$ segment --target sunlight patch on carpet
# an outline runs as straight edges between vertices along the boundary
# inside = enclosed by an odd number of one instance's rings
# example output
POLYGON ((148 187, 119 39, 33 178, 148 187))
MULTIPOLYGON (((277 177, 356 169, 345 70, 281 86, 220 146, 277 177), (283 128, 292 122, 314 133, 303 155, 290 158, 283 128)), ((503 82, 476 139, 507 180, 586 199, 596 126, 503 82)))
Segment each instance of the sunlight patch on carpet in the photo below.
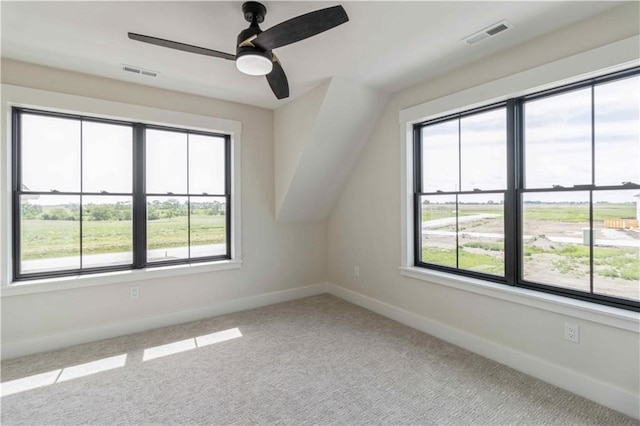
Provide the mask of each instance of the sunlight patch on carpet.
POLYGON ((218 343, 242 337, 242 334, 238 328, 234 328, 225 330, 184 340, 145 349, 143 355, 143 361, 146 361, 175 354, 218 343))
POLYGON ((124 367, 126 363, 127 354, 120 355, 106 358, 81 364, 34 375, 2 383, 0 386, 0 397, 4 397, 13 394, 27 391, 58 383, 83 377, 118 368, 124 367))

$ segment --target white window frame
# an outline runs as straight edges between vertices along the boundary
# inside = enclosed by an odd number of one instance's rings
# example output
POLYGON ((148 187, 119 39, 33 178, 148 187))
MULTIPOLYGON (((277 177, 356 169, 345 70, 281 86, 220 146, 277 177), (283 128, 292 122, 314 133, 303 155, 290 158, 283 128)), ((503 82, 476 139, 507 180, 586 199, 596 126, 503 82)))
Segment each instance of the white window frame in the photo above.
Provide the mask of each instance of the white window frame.
POLYGON ((152 279, 240 268, 242 263, 241 232, 241 136, 242 124, 238 121, 111 101, 17 86, 1 84, 2 99, 0 128, 4 129, 1 136, 0 157, 0 259, 0 288, 2 297, 82 287, 152 279), (138 122, 208 132, 228 134, 231 139, 231 259, 227 260, 167 266, 112 272, 13 282, 12 260, 11 191, 12 170, 11 133, 11 110, 13 106, 18 107, 92 116, 102 118, 138 122))
POLYGON ((413 134, 414 124, 446 116, 552 88, 640 65, 640 35, 637 35, 524 71, 408 108, 401 110, 399 114, 401 158, 401 257, 400 274, 407 277, 542 309, 620 328, 640 334, 640 313, 599 304, 462 276, 456 274, 414 267, 413 222, 413 134))

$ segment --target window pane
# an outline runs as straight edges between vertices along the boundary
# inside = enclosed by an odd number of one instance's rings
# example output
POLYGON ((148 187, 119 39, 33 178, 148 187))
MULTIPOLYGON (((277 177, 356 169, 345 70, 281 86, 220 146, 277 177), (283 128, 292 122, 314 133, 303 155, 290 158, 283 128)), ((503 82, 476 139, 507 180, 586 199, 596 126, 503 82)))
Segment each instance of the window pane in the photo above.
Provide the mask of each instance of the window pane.
POLYGON ((190 197, 190 233, 191 255, 192 258, 200 257, 226 255, 226 205, 225 198, 221 197, 190 197))
POLYGON ((632 78, 616 81, 596 86, 594 94, 595 104, 595 177, 597 185, 619 185, 623 182, 632 182, 640 184, 640 75, 632 78))
POLYGON ((524 107, 525 115, 524 133, 525 141, 525 184, 527 188, 550 188, 554 185, 569 187, 578 184, 592 184, 591 151, 591 89, 589 88, 527 102, 524 107))
POLYGON ((594 252, 594 293, 635 300, 640 300, 640 233, 638 233, 640 216, 640 195, 637 190, 603 191, 595 191, 593 197, 594 206, 593 212, 595 239, 594 252))
POLYGON ((189 134, 189 194, 225 194, 225 138, 208 136, 189 134))
POLYGON ((189 255, 188 203, 188 197, 147 197, 147 257, 149 262, 154 262, 181 259, 187 259, 189 255))
POLYGON ((96 196, 87 196, 82 199, 83 206, 82 247, 82 268, 129 264, 133 264, 132 215, 132 197, 96 196))
POLYGON ((459 191, 459 150, 458 119, 446 122, 422 127, 422 192, 451 191, 459 191))
POLYGON ((79 214, 80 196, 36 195, 22 195, 20 200, 21 206, 20 228, 21 232, 20 273, 31 273, 80 268, 80 227, 79 214))
POLYGON ((421 206, 421 255, 420 260, 423 262, 453 267, 457 267, 456 230, 456 195, 435 195, 433 196, 424 196, 420 198, 421 206))
POLYGON ((590 292, 590 250, 589 215, 589 192, 528 193, 523 194, 523 278, 528 281, 590 292))
POLYGON ((21 131, 21 149, 22 167, 21 167, 23 190, 42 191, 49 191, 53 190, 71 192, 80 191, 80 122, 72 119, 25 114, 21 115, 22 122, 21 131))
POLYGON ((82 166, 83 176, 83 192, 95 192, 132 193, 132 143, 133 131, 131 126, 127 126, 85 121, 82 124, 82 150, 83 162, 82 166))
POLYGON ((146 132, 146 187, 147 193, 165 194, 169 193, 182 194, 187 194, 187 134, 160 130, 148 129, 146 132))
POLYGON ((501 189, 506 189, 506 111, 503 107, 499 109, 466 117, 460 119, 461 133, 461 191, 467 191, 478 189, 484 190, 501 189))
POLYGON ((458 199, 458 256, 459 268, 500 276, 504 276, 504 207, 502 194, 483 194, 481 195, 460 195, 458 199))

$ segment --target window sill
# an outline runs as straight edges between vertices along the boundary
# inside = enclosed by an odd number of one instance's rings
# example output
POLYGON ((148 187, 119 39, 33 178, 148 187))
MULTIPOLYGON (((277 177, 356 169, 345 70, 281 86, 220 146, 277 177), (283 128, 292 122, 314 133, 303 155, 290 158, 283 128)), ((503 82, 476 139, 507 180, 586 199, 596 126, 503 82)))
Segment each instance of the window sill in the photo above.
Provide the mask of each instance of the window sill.
POLYGON ((593 303, 516 287, 509 286, 443 272, 413 267, 400 267, 400 273, 404 276, 428 282, 511 302, 538 309, 544 310, 585 320, 600 324, 618 328, 640 334, 640 313, 593 303))
POLYGON ((169 277, 203 273, 240 268, 243 261, 231 260, 213 262, 167 266, 96 274, 25 281, 14 282, 1 289, 0 297, 6 297, 80 288, 112 284, 124 282, 132 282, 169 277))

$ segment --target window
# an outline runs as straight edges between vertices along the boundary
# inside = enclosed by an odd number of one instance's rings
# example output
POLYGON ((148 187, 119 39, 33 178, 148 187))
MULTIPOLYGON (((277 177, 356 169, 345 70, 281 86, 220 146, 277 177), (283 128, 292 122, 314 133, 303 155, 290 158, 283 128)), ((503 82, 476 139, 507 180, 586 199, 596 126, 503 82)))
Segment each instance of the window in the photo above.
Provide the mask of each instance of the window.
POLYGON ((504 277, 505 273, 504 252, 504 198, 507 183, 506 142, 506 107, 502 105, 491 109, 462 114, 419 127, 416 146, 416 156, 420 161, 416 163, 416 170, 421 177, 416 183, 416 226, 420 231, 420 236, 416 238, 416 263, 435 265, 504 277))
POLYGON ((138 269, 151 266, 230 259, 230 137, 225 135, 127 122, 17 108, 13 108, 13 266, 15 280, 126 269, 138 269))
POLYGON ((416 266, 461 274, 640 311, 640 134, 640 70, 634 69, 597 78, 414 125, 414 262, 416 266))

